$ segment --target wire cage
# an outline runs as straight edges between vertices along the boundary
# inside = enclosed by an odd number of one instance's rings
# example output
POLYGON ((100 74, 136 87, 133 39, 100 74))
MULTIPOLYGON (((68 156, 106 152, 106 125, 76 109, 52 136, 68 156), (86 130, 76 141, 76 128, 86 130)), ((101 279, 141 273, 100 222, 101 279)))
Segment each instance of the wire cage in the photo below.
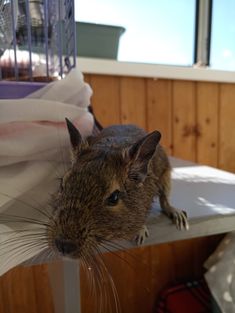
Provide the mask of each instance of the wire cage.
POLYGON ((49 81, 63 77, 73 67, 75 67, 76 59, 76 28, 74 16, 74 0, 0 0, 0 80, 27 81, 49 81))

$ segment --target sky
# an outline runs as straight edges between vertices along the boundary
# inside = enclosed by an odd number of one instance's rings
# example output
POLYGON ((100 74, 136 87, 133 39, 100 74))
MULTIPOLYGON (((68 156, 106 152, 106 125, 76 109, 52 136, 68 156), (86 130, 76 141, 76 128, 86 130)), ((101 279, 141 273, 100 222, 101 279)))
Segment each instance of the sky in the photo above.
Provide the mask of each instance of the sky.
POLYGON ((216 68, 230 70, 235 70, 235 0, 213 0, 214 13, 212 22, 213 26, 212 31, 211 54, 211 64, 212 68, 216 68))
MULTIPOLYGON (((118 60, 145 63, 157 63, 162 64, 191 66, 193 62, 194 44, 195 14, 195 0, 93 0, 75 0, 75 19, 79 21, 121 26, 126 29, 120 39, 118 56, 118 60)), ((211 50, 211 67, 221 69, 235 70, 235 0, 213 0, 213 20, 211 50)))

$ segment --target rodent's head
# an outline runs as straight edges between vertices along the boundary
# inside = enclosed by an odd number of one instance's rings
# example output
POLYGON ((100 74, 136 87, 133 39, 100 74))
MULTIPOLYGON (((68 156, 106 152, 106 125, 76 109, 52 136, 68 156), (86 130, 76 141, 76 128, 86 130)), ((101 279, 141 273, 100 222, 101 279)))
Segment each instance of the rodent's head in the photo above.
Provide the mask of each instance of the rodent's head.
POLYGON ((118 239, 129 239, 135 235, 143 225, 154 194, 154 184, 149 173, 149 164, 160 138, 160 132, 154 132, 144 137, 128 148, 123 150, 115 148, 110 149, 98 148, 83 141, 79 132, 71 122, 66 119, 72 146, 73 155, 71 168, 64 176, 62 180, 59 192, 52 197, 53 217, 47 230, 49 244, 54 251, 59 251, 62 255, 74 258, 82 257, 93 251, 100 245, 105 244, 105 242, 118 239))

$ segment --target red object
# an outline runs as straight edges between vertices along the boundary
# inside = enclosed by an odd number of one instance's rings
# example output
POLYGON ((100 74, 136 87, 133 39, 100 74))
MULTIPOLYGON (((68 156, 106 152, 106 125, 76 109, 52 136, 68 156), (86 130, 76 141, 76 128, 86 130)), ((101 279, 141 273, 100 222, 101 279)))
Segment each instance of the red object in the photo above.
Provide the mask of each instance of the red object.
POLYGON ((155 313, 211 313, 211 295, 205 281, 189 282, 184 284, 180 284, 170 288, 163 290, 161 294, 156 308, 155 313))

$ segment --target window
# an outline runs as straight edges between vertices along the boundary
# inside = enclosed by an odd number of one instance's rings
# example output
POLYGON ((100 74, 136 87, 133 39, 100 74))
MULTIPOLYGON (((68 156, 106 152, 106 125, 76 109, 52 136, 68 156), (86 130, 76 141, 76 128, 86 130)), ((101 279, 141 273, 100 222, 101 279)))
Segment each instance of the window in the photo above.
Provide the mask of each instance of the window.
POLYGON ((231 70, 235 70, 235 0, 214 0, 213 3, 212 27, 211 40, 211 45, 210 66, 215 69, 231 70))
POLYGON ((194 58, 195 10, 195 0, 149 0, 145 1, 141 0, 121 0, 117 1, 113 0, 76 0, 76 20, 78 21, 121 26, 126 29, 120 39, 118 55, 118 60, 125 61, 148 63, 156 63, 188 66, 193 64, 194 58))
POLYGON ((123 0, 75 0, 76 6, 76 20, 78 21, 123 26, 126 30, 120 38, 118 56, 118 60, 122 61, 176 65, 187 66, 191 66, 195 63, 202 66, 208 66, 214 69, 231 70, 235 70, 235 0, 123 0))

